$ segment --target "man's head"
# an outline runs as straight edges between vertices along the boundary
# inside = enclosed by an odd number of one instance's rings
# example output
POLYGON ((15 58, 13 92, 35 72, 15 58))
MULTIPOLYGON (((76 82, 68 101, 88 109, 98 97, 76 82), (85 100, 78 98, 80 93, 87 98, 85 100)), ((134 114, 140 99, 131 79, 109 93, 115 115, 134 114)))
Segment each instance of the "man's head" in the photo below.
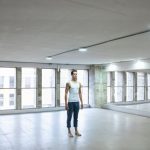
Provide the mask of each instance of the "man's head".
POLYGON ((72 80, 76 81, 77 79, 77 70, 73 69, 71 72, 72 80))

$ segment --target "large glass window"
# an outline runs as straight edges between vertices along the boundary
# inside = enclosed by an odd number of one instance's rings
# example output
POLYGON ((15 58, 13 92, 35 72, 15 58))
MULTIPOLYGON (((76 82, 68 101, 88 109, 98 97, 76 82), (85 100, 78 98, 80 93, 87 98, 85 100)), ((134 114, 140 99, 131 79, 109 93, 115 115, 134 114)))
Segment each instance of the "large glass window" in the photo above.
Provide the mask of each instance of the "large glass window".
POLYGON ((122 101, 122 97, 123 95, 122 96, 123 90, 122 92, 123 88, 123 76, 122 72, 115 72, 115 102, 121 102, 122 101))
POLYGON ((22 101, 22 106, 23 110, 25 108, 35 108, 36 106, 36 69, 34 68, 22 68, 22 97, 21 95, 22 101))
MULTIPOLYGON (((0 80, 0 88, 3 88, 4 86, 4 77, 1 73, 0 80)), ((1 71, 2 69, 3 68, 0 69, 1 71)))
POLYGON ((2 94, 0 94, 0 107, 2 107, 4 103, 4 95, 2 94))
POLYGON ((126 75, 127 82, 126 85, 126 101, 133 101, 133 88, 134 84, 133 83, 133 73, 131 72, 127 72, 126 75))
MULTIPOLYGON (((78 80, 81 84, 82 86, 82 90, 83 104, 88 104, 88 92, 89 94, 88 90, 89 86, 88 85, 88 70, 77 70, 77 74, 78 80)), ((71 70, 67 69, 61 69, 60 78, 60 105, 63 106, 65 105, 64 95, 65 93, 65 89, 66 83, 70 81, 71 79, 71 70)))
POLYGON ((16 107, 16 69, 14 68, 0 68, 0 110, 13 109, 17 108, 16 107))
POLYGON ((137 100, 144 100, 144 73, 137 73, 137 100))
POLYGON ((55 106, 55 69, 42 69, 42 107, 51 107, 55 106))
POLYGON ((65 104, 65 97, 64 99, 65 95, 65 89, 66 83, 70 81, 71 79, 71 70, 67 69, 61 69, 60 72, 60 106, 64 106, 65 104))
POLYGON ((89 104, 88 99, 89 93, 88 95, 89 91, 88 93, 89 88, 88 83, 89 85, 88 80, 88 70, 79 70, 77 71, 78 77, 78 81, 81 83, 82 87, 82 94, 83 104, 89 104))

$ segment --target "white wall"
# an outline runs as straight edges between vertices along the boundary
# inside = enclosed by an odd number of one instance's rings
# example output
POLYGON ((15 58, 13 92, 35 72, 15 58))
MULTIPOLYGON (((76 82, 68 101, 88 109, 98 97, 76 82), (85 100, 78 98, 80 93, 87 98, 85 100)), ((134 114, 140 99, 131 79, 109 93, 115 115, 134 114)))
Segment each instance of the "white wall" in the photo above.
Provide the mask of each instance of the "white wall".
POLYGON ((133 70, 138 71, 149 71, 150 67, 150 59, 146 59, 148 60, 140 60, 134 61, 124 62, 120 62, 108 64, 103 65, 101 66, 105 67, 105 71, 135 71, 133 70))

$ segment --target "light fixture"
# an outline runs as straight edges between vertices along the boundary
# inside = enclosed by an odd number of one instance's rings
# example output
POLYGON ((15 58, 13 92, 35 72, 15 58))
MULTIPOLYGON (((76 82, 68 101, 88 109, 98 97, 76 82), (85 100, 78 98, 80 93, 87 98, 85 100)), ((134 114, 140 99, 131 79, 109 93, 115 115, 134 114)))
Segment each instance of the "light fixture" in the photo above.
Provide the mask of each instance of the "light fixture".
POLYGON ((116 64, 112 63, 110 64, 109 64, 107 68, 109 71, 113 71, 117 70, 118 66, 116 64))
POLYGON ((46 59, 47 60, 51 60, 54 59, 50 56, 47 56, 46 59))
POLYGON ((87 50, 87 48, 79 48, 78 52, 79 51, 82 52, 86 52, 87 50))
POLYGON ((147 68, 148 64, 149 63, 146 63, 143 59, 139 59, 138 61, 137 59, 133 65, 133 68, 135 69, 139 69, 138 70, 147 68))
POLYGON ((59 53, 54 54, 45 58, 48 60, 51 60, 52 58, 53 57, 54 57, 64 54, 76 51, 85 52, 89 49, 86 48, 89 48, 102 45, 108 43, 123 39, 128 38, 130 37, 139 35, 144 34, 150 32, 150 29, 148 29, 134 33, 132 33, 130 34, 117 37, 115 37, 111 39, 99 42, 100 43, 95 43, 91 45, 87 45, 83 47, 71 49, 69 50, 63 51, 59 53))

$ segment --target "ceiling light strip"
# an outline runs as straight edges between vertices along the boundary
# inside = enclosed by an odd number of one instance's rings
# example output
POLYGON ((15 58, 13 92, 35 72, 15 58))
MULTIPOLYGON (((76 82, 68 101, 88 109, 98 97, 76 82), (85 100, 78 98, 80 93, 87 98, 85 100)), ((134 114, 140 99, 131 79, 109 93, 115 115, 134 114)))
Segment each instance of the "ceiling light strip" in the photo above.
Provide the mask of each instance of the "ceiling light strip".
POLYGON ((131 34, 123 36, 122 36, 115 38, 114 38, 110 40, 108 40, 98 43, 87 46, 85 47, 88 48, 100 45, 111 42, 118 40, 123 39, 134 36, 147 33, 148 32, 150 32, 150 29, 149 29, 147 30, 146 30, 138 32, 131 34))
MULTIPOLYGON (((148 32, 150 32, 150 29, 146 30, 134 33, 128 35, 122 36, 108 40, 98 43, 97 43, 90 45, 82 47, 79 48, 85 48, 86 49, 92 47, 98 46, 103 44, 115 41, 123 39, 134 36, 144 34, 148 32)), ((75 51, 78 51, 80 49, 78 48, 75 49, 64 51, 60 53, 59 53, 49 56, 46 57, 53 57, 61 55, 67 53, 75 51)))

